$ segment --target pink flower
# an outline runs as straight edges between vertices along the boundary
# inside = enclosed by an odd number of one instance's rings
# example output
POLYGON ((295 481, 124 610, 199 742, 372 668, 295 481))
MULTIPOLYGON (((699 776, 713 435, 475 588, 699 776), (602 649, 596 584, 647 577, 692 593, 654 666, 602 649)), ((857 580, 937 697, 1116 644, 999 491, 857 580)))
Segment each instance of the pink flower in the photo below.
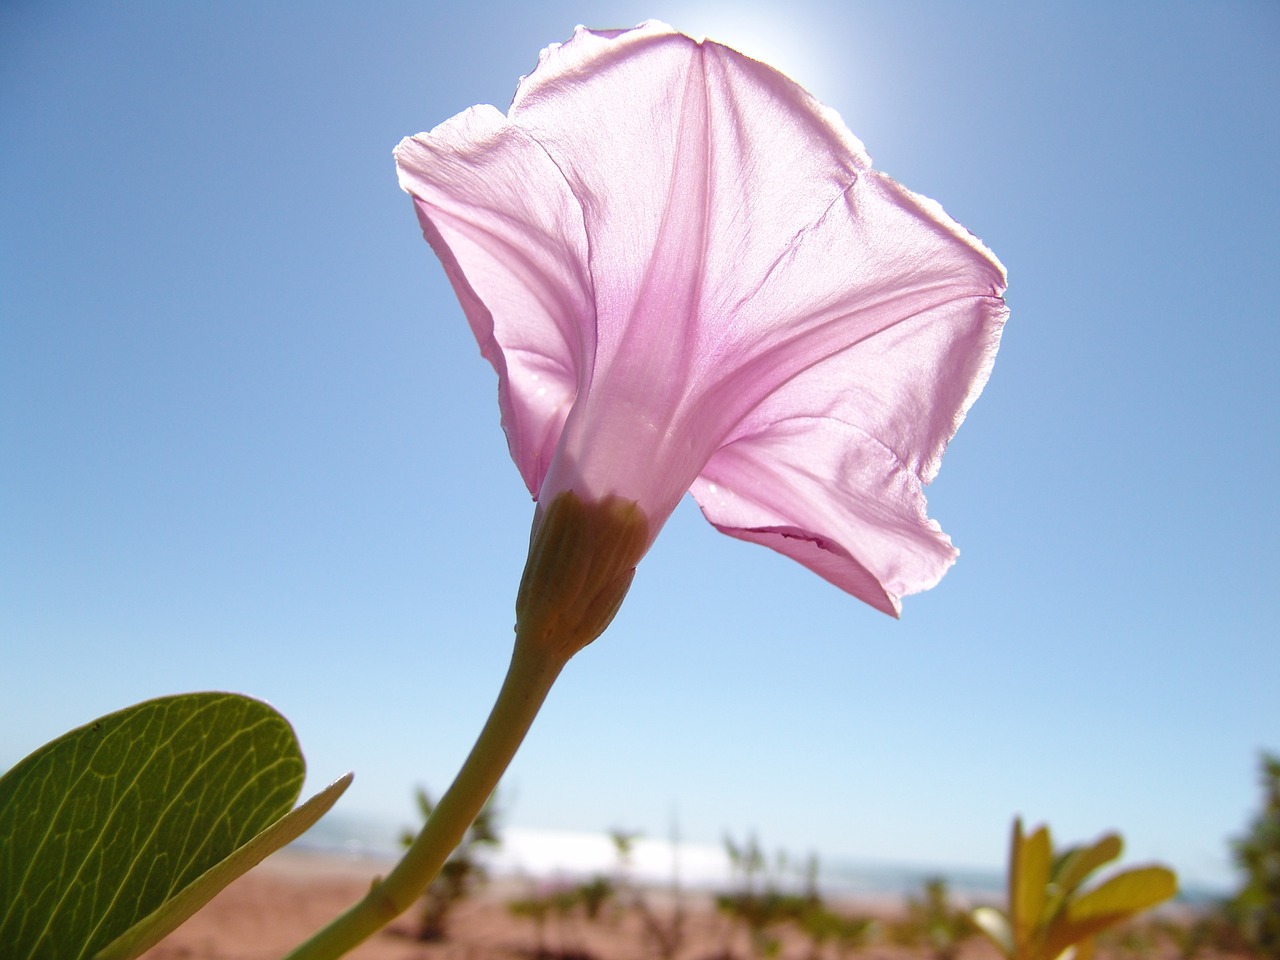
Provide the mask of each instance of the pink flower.
POLYGON ((993 255, 931 201, 911 193, 877 171, 840 118, 779 72, 712 41, 698 42, 656 22, 620 32, 578 29, 570 41, 544 50, 535 71, 521 81, 507 116, 490 106, 476 106, 396 148, 401 186, 412 195, 425 236, 442 262, 485 356, 497 370, 502 419, 513 458, 531 492, 545 506, 569 490, 586 502, 633 501, 647 522, 647 546, 687 490, 719 531, 777 549, 880 610, 897 615, 901 596, 934 586, 957 555, 948 538, 926 514, 922 488, 937 472, 942 452, 990 374, 1005 317, 1003 268, 993 255))

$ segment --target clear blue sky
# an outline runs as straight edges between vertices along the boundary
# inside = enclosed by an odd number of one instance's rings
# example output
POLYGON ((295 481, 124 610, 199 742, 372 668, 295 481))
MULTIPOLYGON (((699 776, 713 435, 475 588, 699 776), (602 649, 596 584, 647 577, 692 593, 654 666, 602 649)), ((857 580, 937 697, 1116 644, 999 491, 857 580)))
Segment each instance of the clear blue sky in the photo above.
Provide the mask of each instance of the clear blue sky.
POLYGON ((766 848, 925 864, 999 866, 1014 812, 1075 840, 1120 828, 1135 859, 1163 858, 1192 880, 1227 880, 1226 842, 1255 806, 1258 750, 1280 750, 1279 499, 1266 487, 1280 471, 1280 188, 1280 7, 1270 0, 1169 3, 563 3, 157 3, 5 2, 0 11, 0 768, 67 728, 145 697, 196 689, 235 689, 270 700, 296 724, 316 785, 352 768, 358 777, 339 809, 410 822, 414 784, 446 785, 488 710, 509 654, 514 598, 533 510, 499 430, 494 381, 396 183, 391 147, 476 102, 504 105, 544 44, 567 37, 576 23, 623 27, 653 16, 775 62, 840 111, 882 170, 932 198, 987 242, 1009 268, 1012 316, 992 380, 949 451, 929 504, 962 556, 938 589, 907 600, 900 623, 870 610, 779 555, 717 535, 687 500, 661 535, 614 627, 569 666, 507 780, 510 823, 592 831, 621 825, 664 836, 673 811, 690 841, 757 829, 766 848))

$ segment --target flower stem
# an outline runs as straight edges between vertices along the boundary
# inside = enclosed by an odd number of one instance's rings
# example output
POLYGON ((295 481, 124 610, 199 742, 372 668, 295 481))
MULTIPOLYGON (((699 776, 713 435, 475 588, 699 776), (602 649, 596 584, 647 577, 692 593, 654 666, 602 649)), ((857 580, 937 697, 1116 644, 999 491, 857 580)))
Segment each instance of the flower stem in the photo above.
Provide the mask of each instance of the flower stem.
POLYGON ((549 653, 544 645, 517 640, 512 660, 494 706, 469 756, 402 859, 384 879, 377 880, 364 898, 288 955, 285 960, 333 960, 365 940, 407 909, 422 896, 498 784, 566 660, 549 653))
POLYGON ((637 503, 614 496, 586 502, 570 490, 556 495, 544 509, 540 503, 531 534, 530 552, 516 602, 516 641, 512 660, 496 702, 477 741, 462 768, 399 863, 385 879, 375 881, 367 896, 287 956, 285 960, 334 960, 390 922, 422 896, 498 784, 562 668, 576 652, 599 637, 614 616, 634 577, 635 567, 649 543, 649 522, 637 503))

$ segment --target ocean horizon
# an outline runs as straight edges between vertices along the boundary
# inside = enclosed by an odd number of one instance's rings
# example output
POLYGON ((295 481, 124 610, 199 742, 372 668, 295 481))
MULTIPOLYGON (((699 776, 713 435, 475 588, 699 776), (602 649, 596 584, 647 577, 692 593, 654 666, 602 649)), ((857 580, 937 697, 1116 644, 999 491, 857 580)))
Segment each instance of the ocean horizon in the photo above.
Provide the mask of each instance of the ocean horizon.
MULTIPOLYGON (((616 876, 623 868, 611 836, 601 833, 512 826, 501 830, 501 845, 483 854, 489 870, 496 876, 573 881, 599 875, 616 876)), ((1004 877, 999 870, 820 859, 816 885, 825 896, 900 896, 920 890, 926 880, 941 876, 956 895, 975 900, 997 900, 1003 895, 1004 877)), ((692 890, 720 890, 732 886, 736 878, 727 852, 722 845, 641 837, 635 839, 625 869, 630 880, 649 886, 678 886, 692 890)), ((301 851, 391 862, 400 856, 402 830, 372 818, 329 816, 290 846, 301 851)), ((789 858, 780 864, 770 856, 761 877, 785 889, 804 887, 807 856, 789 858)))
MULTIPOLYGON (((920 892, 927 881, 940 877, 954 896, 964 903, 1002 903, 1005 896, 1005 870, 990 867, 868 861, 819 855, 816 886, 827 897, 900 898, 920 892)), ((602 875, 616 878, 623 868, 612 839, 607 833, 512 826, 501 829, 501 846, 484 852, 485 865, 495 877, 572 882, 602 875)), ((710 891, 729 889, 738 881, 724 845, 640 837, 635 839, 624 872, 629 879, 645 886, 710 891)), ((404 829, 373 817, 329 815, 290 846, 298 851, 393 863, 401 854, 404 829)), ((790 855, 781 863, 767 853, 765 870, 758 875, 757 883, 770 882, 782 889, 802 889, 806 881, 808 854, 790 855)), ((1202 905, 1224 897, 1228 891, 1193 884, 1180 890, 1177 902, 1202 905)))

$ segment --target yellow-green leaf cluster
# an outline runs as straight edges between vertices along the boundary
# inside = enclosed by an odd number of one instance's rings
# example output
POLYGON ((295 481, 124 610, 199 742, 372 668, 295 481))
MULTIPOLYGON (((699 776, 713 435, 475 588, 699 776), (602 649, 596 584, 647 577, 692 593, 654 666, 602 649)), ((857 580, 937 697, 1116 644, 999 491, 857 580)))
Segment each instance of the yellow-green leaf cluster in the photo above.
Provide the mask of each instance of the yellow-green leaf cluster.
POLYGON ((974 921, 1009 960, 1090 960, 1094 951, 1094 937, 1101 931, 1125 921, 1175 895, 1177 888, 1175 873, 1161 865, 1125 869, 1087 890, 1081 888, 1096 870, 1121 856, 1123 840, 1117 833, 1106 834, 1090 845, 1068 848, 1055 854, 1048 826, 1041 826, 1026 836, 1020 819, 1014 821, 1008 875, 1008 912, 985 906, 974 911, 974 921))

